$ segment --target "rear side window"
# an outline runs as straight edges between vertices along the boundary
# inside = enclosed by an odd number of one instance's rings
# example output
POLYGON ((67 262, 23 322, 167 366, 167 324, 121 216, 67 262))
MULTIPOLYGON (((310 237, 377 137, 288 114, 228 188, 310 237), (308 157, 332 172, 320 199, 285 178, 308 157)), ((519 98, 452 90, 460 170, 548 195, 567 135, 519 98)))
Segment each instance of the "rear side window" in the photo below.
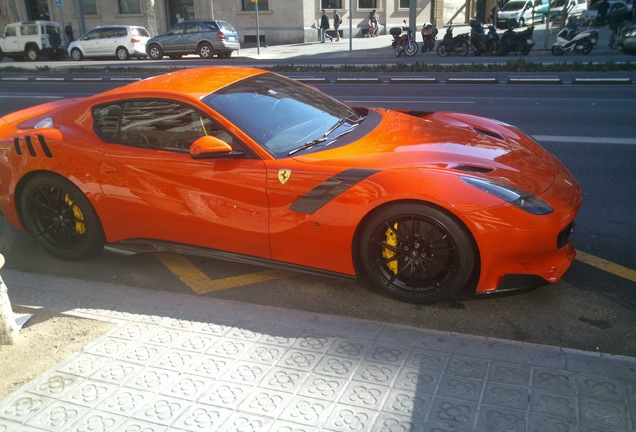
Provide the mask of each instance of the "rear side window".
POLYGON ((206 21, 205 24, 210 30, 214 31, 218 31, 219 29, 215 22, 211 21, 206 21))
POLYGON ((226 22, 220 22, 218 23, 222 31, 227 32, 236 32, 235 28, 230 24, 226 22))
POLYGON ((20 26, 20 31, 21 35, 25 36, 30 35, 37 35, 38 33, 38 29, 37 25, 24 25, 20 26))
POLYGON ((131 30, 131 32, 133 36, 144 37, 150 37, 150 36, 146 29, 142 27, 132 27, 131 30))
POLYGON ((224 141, 234 148, 239 145, 229 133, 215 121, 189 106, 167 100, 138 100, 95 107, 93 110, 94 130, 104 141, 145 148, 182 152, 187 152, 194 141, 206 135, 214 136, 224 141))

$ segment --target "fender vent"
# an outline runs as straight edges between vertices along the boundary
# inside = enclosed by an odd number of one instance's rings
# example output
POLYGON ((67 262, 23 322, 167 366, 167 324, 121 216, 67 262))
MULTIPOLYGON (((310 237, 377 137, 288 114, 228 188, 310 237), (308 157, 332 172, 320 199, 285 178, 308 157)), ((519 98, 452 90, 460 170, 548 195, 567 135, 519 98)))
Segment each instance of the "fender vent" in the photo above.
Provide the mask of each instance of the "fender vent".
POLYGON ((43 153, 47 158, 52 158, 53 156, 51 151, 43 135, 37 135, 37 140, 34 141, 31 136, 27 135, 24 139, 24 143, 22 144, 19 138, 14 138, 13 142, 16 153, 21 156, 25 154, 23 151, 23 146, 27 147, 26 148, 26 152, 33 157, 37 157, 39 153, 43 153))

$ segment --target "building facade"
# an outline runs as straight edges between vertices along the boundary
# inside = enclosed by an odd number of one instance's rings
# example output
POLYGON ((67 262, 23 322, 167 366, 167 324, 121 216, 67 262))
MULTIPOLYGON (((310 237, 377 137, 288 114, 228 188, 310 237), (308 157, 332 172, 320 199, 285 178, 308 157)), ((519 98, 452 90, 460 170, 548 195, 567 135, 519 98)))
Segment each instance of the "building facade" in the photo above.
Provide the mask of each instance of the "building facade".
POLYGON ((181 20, 214 18, 230 22, 238 31, 242 44, 256 42, 257 26, 262 40, 271 45, 313 42, 319 39, 320 10, 325 9, 333 26, 333 11, 337 10, 343 21, 340 28, 345 38, 362 36, 366 33, 370 13, 374 10, 378 13, 382 33, 387 33, 389 28, 401 26, 403 20, 410 21, 410 1, 415 3, 415 20, 419 29, 424 23, 431 22, 441 28, 443 0, 258 0, 258 4, 253 0, 0 0, 0 28, 10 22, 41 19, 56 21, 64 25, 71 24, 76 38, 86 31, 98 26, 111 24, 142 25, 152 33, 162 33, 181 20))

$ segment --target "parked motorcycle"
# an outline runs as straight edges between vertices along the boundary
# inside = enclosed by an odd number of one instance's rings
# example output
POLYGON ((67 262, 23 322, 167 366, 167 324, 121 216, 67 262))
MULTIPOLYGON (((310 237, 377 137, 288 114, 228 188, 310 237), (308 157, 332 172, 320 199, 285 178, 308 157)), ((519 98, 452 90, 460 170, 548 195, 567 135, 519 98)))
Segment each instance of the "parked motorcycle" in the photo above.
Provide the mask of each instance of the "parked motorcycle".
POLYGON ((488 33, 485 33, 483 23, 476 19, 470 21, 471 32, 470 35, 470 43, 476 56, 479 56, 483 54, 497 56, 501 54, 502 50, 500 39, 495 27, 492 25, 488 25, 488 33))
POLYGON ((598 31, 595 29, 587 29, 579 32, 576 18, 570 17, 566 26, 557 34, 557 38, 555 43, 551 49, 552 54, 558 56, 562 55, 567 51, 572 51, 576 53, 580 53, 586 55, 590 53, 596 44, 598 39, 598 31))
POLYGON ((390 33, 393 37, 392 47, 394 48, 394 53, 396 57, 400 57, 403 52, 410 57, 414 55, 418 52, 418 46, 413 37, 413 33, 407 25, 406 21, 404 20, 404 25, 401 29, 396 27, 390 29, 390 33))
POLYGON ((525 31, 515 32, 514 30, 514 26, 511 25, 503 34, 501 37, 502 50, 501 55, 505 56, 509 53, 519 53, 524 56, 528 55, 535 43, 532 39, 533 36, 534 26, 528 27, 525 31))
POLYGON ((438 44, 437 53, 440 57, 445 57, 450 54, 462 56, 466 56, 469 48, 469 34, 467 33, 453 36, 452 23, 448 28, 442 41, 438 44))
POLYGON ((428 50, 432 51, 434 49, 435 39, 438 33, 438 29, 431 23, 426 23, 423 27, 421 31, 422 39, 422 43, 421 52, 423 53, 428 50))

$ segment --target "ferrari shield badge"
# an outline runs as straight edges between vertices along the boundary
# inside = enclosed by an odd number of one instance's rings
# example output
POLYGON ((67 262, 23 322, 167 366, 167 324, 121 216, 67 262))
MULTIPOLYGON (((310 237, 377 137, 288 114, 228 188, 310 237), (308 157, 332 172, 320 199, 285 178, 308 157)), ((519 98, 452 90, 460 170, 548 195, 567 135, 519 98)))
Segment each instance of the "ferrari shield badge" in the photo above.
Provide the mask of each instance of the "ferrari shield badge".
POLYGON ((291 170, 287 169, 279 169, 278 174, 278 180, 279 180, 281 184, 285 184, 289 179, 291 175, 291 170))

